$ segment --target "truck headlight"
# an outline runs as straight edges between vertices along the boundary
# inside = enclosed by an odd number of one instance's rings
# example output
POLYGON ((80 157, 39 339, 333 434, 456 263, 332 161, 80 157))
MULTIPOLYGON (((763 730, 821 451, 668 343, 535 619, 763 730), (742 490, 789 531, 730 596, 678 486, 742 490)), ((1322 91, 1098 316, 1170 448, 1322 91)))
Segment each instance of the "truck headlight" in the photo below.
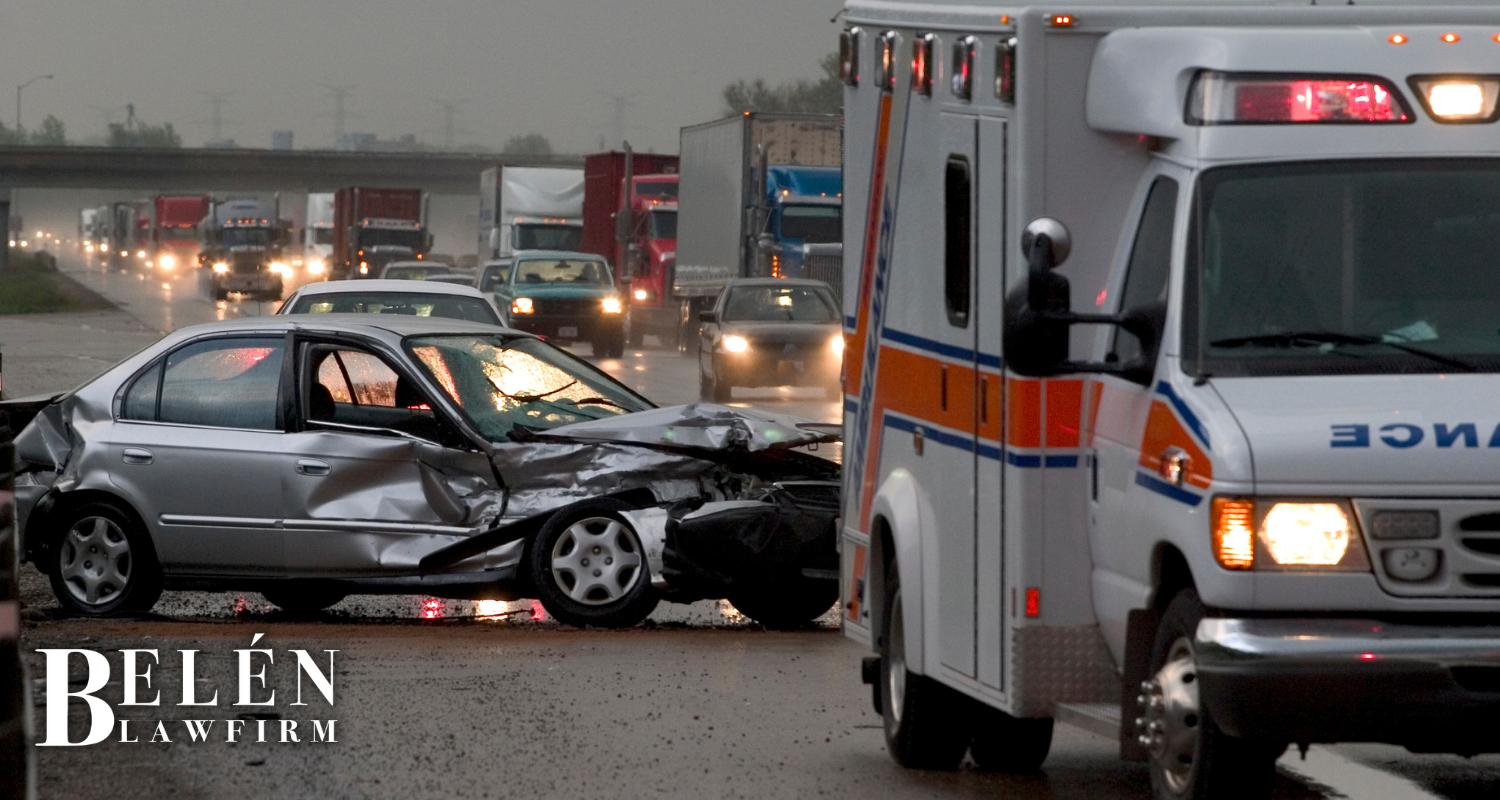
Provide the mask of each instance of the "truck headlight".
POLYGON ((279 275, 286 275, 289 271, 289 267, 285 262, 279 261, 273 261, 269 268, 272 273, 279 275))
POLYGON ((521 315, 530 315, 534 313, 534 301, 528 297, 516 297, 511 304, 511 313, 521 315))
POLYGON ((644 288, 635 288, 632 294, 635 301, 640 302, 644 302, 650 299, 650 293, 648 289, 644 288))
POLYGON ((617 296, 607 296, 602 299, 601 304, 602 310, 604 314, 615 315, 622 314, 624 309, 621 298, 617 296))
POLYGON ((1220 566, 1231 570, 1272 569, 1368 570, 1370 564, 1345 500, 1289 500, 1215 497, 1213 502, 1212 517, 1214 555, 1220 566))
POLYGON ((326 270, 326 263, 320 258, 316 258, 306 261, 306 270, 308 274, 316 276, 324 274, 326 270))
POLYGON ((226 262, 221 261, 213 263, 212 268, 213 272, 217 274, 224 274, 229 272, 229 264, 226 262))
POLYGON ((746 353, 750 348, 748 340, 743 336, 735 334, 731 334, 724 337, 721 342, 721 348, 724 352, 733 353, 746 353))
POLYGON ((165 253, 160 256, 157 262, 158 266, 163 270, 173 270, 177 265, 177 261, 175 256, 169 253, 165 253))

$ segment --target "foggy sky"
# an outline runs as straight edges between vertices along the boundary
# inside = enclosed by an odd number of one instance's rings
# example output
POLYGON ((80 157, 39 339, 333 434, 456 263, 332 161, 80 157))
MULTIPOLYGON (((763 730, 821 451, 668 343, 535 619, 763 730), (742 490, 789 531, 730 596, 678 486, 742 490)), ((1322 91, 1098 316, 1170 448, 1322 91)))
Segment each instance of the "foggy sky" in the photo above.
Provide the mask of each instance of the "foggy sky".
POLYGON ((443 112, 435 100, 460 101, 456 141, 497 147, 512 135, 541 132, 562 152, 593 151, 601 135, 613 139, 612 94, 631 94, 625 134, 637 148, 676 152, 679 127, 714 118, 722 112, 721 89, 735 78, 763 77, 772 82, 818 76, 817 60, 836 48, 838 27, 828 22, 842 0, 186 0, 0 0, 0 121, 14 124, 15 85, 39 73, 56 75, 24 90, 23 123, 32 129, 49 113, 62 118, 72 141, 103 134, 106 112, 134 102, 139 117, 153 124, 172 122, 190 147, 211 137, 208 92, 233 92, 224 106, 224 135, 242 146, 269 147, 272 130, 293 129, 297 148, 332 146, 334 138, 330 94, 319 85, 356 85, 347 102, 349 131, 370 131, 385 139, 408 133, 435 145, 443 142, 443 112))

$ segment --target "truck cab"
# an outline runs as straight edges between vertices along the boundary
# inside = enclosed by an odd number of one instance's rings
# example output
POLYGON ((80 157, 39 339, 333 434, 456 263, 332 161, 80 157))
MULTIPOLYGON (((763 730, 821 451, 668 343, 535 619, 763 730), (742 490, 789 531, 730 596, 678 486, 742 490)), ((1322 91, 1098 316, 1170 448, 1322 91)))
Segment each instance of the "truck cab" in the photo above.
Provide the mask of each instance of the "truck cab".
POLYGON ((279 210, 274 204, 252 199, 211 202, 208 214, 199 226, 202 239, 198 257, 208 271, 207 278, 213 300, 225 300, 231 292, 240 292, 266 299, 279 299, 284 289, 284 281, 292 272, 283 249, 290 243, 290 226, 279 217, 279 210))
MULTIPOLYGON (((772 277, 802 278, 809 277, 827 281, 830 275, 809 274, 808 246, 840 245, 842 238, 842 169, 835 167, 786 166, 773 165, 766 168, 766 225, 758 243, 762 261, 761 274, 772 277)), ((830 285, 838 289, 837 275, 830 285)))
POLYGON ((848 198, 863 214, 847 222, 844 630, 878 653, 865 664, 893 757, 905 765, 950 768, 967 752, 983 766, 1025 770, 1045 759, 1055 719, 1119 736, 1122 757, 1148 761, 1157 798, 1268 796, 1276 758, 1289 745, 1370 741, 1469 755, 1500 750, 1492 721, 1500 709, 1500 504, 1492 480, 1500 418, 1484 399, 1500 389, 1500 284, 1488 274, 1500 255, 1500 81, 1492 69, 1500 12, 1476 5, 1265 6, 1080 4, 1076 9, 931 4, 917 21, 882 2, 851 2, 844 37, 848 198))

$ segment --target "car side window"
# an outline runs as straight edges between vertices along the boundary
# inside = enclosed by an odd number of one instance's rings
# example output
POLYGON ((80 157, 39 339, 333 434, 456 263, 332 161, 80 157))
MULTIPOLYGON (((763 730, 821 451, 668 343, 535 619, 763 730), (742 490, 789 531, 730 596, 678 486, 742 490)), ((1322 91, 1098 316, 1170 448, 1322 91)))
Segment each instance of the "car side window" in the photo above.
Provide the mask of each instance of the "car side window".
POLYGON ((157 403, 161 381, 162 361, 158 360, 134 379, 123 398, 119 416, 121 420, 155 421, 157 417, 157 403))
MULTIPOLYGON (((1122 312, 1148 311, 1159 315, 1158 324, 1164 320, 1171 263, 1173 231, 1178 194, 1178 183, 1170 178, 1163 177, 1157 179, 1150 189, 1133 244, 1120 306, 1122 312)), ((1121 364, 1143 357, 1154 361, 1155 351, 1143 353, 1140 341, 1133 335, 1116 330, 1113 352, 1121 364)))
POLYGON ((167 356, 162 373, 157 418, 159 422, 245 429, 279 430, 277 411, 284 343, 282 338, 217 338, 183 347, 167 356))
POLYGON ((311 423, 326 422, 363 427, 396 430, 443 444, 450 444, 461 441, 461 436, 434 412, 429 400, 420 388, 393 368, 380 356, 353 347, 330 345, 316 345, 308 349, 307 390, 304 396, 303 418, 311 423))

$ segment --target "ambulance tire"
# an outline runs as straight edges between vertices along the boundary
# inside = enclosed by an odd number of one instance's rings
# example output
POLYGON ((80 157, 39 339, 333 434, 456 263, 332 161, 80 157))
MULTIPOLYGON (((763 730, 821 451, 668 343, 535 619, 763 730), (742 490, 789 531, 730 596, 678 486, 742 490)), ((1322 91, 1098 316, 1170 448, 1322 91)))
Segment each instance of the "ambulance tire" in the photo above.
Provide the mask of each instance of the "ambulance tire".
POLYGON ((879 641, 880 662, 879 689, 887 750, 899 765, 914 769, 953 771, 958 768, 968 747, 970 736, 967 715, 972 712, 972 702, 955 691, 925 676, 914 674, 906 669, 904 653, 904 624, 901 614, 901 590, 896 565, 893 560, 887 571, 884 622, 879 641))
POLYGON ((1187 713, 1174 713, 1169 701, 1162 722, 1168 726, 1179 724, 1196 730, 1194 752, 1173 754, 1168 744, 1159 751, 1152 747, 1149 760, 1153 796, 1158 800, 1209 800, 1270 798, 1276 770, 1274 764, 1286 745, 1231 737, 1218 728, 1205 705, 1199 703, 1192 644, 1199 623, 1207 612, 1195 591, 1187 588, 1169 603, 1158 628, 1151 653, 1150 679, 1164 686, 1169 696, 1190 697, 1187 713))
POLYGON ((1049 718, 1036 719, 1016 717, 973 701, 978 711, 974 738, 970 745, 970 755, 981 770, 1008 773, 1032 773, 1038 770, 1048 755, 1053 736, 1054 722, 1049 718))

